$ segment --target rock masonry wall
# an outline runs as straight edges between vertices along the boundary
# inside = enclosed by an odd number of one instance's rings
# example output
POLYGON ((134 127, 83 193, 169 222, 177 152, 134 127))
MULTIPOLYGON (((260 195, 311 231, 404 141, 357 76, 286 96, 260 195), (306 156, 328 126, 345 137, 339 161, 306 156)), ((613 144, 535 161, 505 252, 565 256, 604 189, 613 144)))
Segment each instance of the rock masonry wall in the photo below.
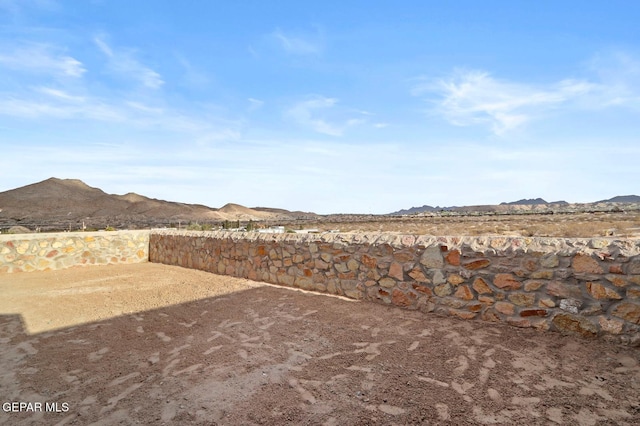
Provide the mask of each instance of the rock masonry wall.
POLYGON ((593 337, 599 336, 632 344, 640 344, 640 239, 572 239, 489 236, 477 237, 438 237, 388 234, 331 234, 315 235, 206 232, 153 231, 150 236, 149 261, 198 269, 216 273, 333 294, 427 312, 434 312, 469 319, 503 322, 519 327, 531 327, 593 337))
POLYGON ((124 263, 135 263, 148 261, 149 246, 149 231, 115 231, 113 232, 55 233, 21 234, 13 235, 0 235, 0 273, 42 271, 60 269, 81 265, 100 265, 124 263))

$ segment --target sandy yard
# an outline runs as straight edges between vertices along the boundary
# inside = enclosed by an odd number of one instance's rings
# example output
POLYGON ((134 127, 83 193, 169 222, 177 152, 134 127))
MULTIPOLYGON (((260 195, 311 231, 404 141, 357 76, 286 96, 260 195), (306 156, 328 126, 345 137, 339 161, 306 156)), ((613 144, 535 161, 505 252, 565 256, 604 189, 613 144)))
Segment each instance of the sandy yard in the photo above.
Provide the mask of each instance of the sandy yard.
POLYGON ((275 287, 245 280, 146 262, 138 265, 76 268, 60 271, 0 275, 0 424, 16 425, 65 424, 125 425, 132 424, 270 425, 293 424, 344 425, 429 424, 512 424, 631 425, 640 423, 640 353, 638 349, 483 322, 471 322, 275 287))

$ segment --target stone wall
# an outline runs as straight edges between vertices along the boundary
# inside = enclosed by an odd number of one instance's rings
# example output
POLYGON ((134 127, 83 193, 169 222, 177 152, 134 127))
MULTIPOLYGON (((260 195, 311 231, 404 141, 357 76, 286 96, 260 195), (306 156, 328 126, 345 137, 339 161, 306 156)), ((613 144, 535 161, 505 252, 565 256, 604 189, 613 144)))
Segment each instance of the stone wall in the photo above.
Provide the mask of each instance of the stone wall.
POLYGON ((640 239, 571 239, 488 236, 484 237, 438 237, 385 234, 332 234, 316 235, 207 232, 152 231, 150 238, 150 261, 186 267, 277 284, 339 295, 428 312, 436 312, 461 318, 503 322, 516 326, 560 331, 590 337, 603 336, 634 343, 640 342, 640 239))
POLYGON ((81 265, 100 265, 124 263, 135 263, 148 261, 149 238, 149 231, 115 231, 109 232, 40 233, 32 234, 0 235, 0 273, 13 272, 27 272, 60 269, 81 265))

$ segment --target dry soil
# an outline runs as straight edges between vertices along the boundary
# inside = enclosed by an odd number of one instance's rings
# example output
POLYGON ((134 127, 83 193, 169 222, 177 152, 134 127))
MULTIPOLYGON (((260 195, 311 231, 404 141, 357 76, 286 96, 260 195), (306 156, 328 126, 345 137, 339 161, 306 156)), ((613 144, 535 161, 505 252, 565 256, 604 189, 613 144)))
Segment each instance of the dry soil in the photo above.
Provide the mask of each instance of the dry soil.
POLYGON ((76 268, 62 271, 0 275, 0 414, 0 424, 16 425, 65 424, 124 425, 133 424, 270 425, 293 424, 357 425, 410 424, 607 424, 630 425, 640 423, 640 357, 639 350, 601 342, 492 324, 451 319, 367 303, 308 293, 187 269, 147 263, 138 265, 76 268), (11 412, 9 402, 42 403, 41 412, 11 412))

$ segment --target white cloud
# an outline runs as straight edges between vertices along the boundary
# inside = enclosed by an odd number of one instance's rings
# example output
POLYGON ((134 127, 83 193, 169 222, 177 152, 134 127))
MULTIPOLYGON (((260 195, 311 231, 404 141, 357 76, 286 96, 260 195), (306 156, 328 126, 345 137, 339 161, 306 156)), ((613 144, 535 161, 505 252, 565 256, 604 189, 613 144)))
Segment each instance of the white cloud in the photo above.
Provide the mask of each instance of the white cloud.
POLYGON ((63 92, 54 90, 44 94, 49 95, 44 99, 25 99, 9 98, 0 100, 0 116, 5 116, 30 119, 45 119, 49 118, 62 119, 74 119, 78 118, 111 122, 125 122, 131 120, 130 115, 124 110, 109 104, 97 101, 88 102, 87 100, 80 97, 74 97, 63 92))
POLYGON ((63 90, 46 87, 38 87, 34 89, 39 92, 47 95, 54 98, 71 102, 83 102, 87 99, 82 96, 78 96, 70 94, 63 90))
POLYGON ((248 111, 253 111, 259 109, 264 105, 264 101, 258 99, 252 98, 250 98, 246 99, 248 100, 250 104, 248 109, 250 110, 248 111))
POLYGON ((495 79, 489 73, 482 71, 466 71, 456 70, 451 77, 415 86, 412 92, 416 96, 428 93, 436 93, 441 96, 436 102, 435 111, 443 116, 451 123, 458 126, 466 126, 480 124, 488 125, 494 133, 500 135, 519 127, 542 114, 546 110, 558 107, 596 90, 598 86, 587 81, 575 80, 564 80, 546 87, 539 87, 495 79))
POLYGON ((360 125, 367 121, 362 118, 363 113, 358 111, 354 111, 344 108, 338 108, 338 99, 316 95, 306 100, 297 103, 292 107, 286 111, 286 116, 294 121, 301 126, 310 128, 315 132, 332 136, 342 136, 348 128, 360 125), (352 117, 355 113, 359 117, 352 117))
POLYGON ((316 132, 333 136, 341 136, 343 131, 340 127, 328 123, 325 119, 313 115, 319 110, 327 109, 332 107, 337 103, 337 99, 318 96, 311 99, 300 102, 296 104, 287 111, 286 115, 291 118, 299 124, 310 127, 316 132))
MULTIPOLYGON (((313 40, 309 37, 297 36, 286 34, 278 28, 271 35, 278 43, 282 49, 291 54, 302 55, 313 55, 321 53, 323 49, 322 42, 319 40, 313 40)), ((318 38, 317 34, 315 38, 318 38)))
POLYGON ((144 86, 151 89, 158 89, 165 83, 161 75, 152 69, 145 66, 136 60, 132 51, 125 50, 119 51, 114 51, 101 36, 94 37, 94 41, 98 47, 108 59, 111 70, 115 73, 126 78, 132 78, 140 83, 144 86))
POLYGON ((168 108, 135 100, 111 100, 88 96, 78 96, 56 88, 37 87, 21 96, 10 96, 0 99, 0 116, 33 120, 86 120, 88 126, 94 125, 90 122, 116 123, 120 126, 124 126, 132 131, 160 131, 164 134, 171 133, 181 135, 181 140, 199 144, 209 144, 222 141, 236 140, 240 137, 239 124, 207 114, 168 108))
POLYGON ((0 55, 0 65, 9 69, 25 72, 40 73, 48 74, 59 77, 81 77, 86 71, 82 63, 76 59, 61 52, 52 46, 45 44, 30 43, 8 48, 4 46, 3 51, 0 55))
POLYGON ((161 114, 165 111, 161 108, 160 108, 149 106, 140 102, 132 101, 128 101, 124 103, 130 107, 143 112, 155 115, 161 114))

